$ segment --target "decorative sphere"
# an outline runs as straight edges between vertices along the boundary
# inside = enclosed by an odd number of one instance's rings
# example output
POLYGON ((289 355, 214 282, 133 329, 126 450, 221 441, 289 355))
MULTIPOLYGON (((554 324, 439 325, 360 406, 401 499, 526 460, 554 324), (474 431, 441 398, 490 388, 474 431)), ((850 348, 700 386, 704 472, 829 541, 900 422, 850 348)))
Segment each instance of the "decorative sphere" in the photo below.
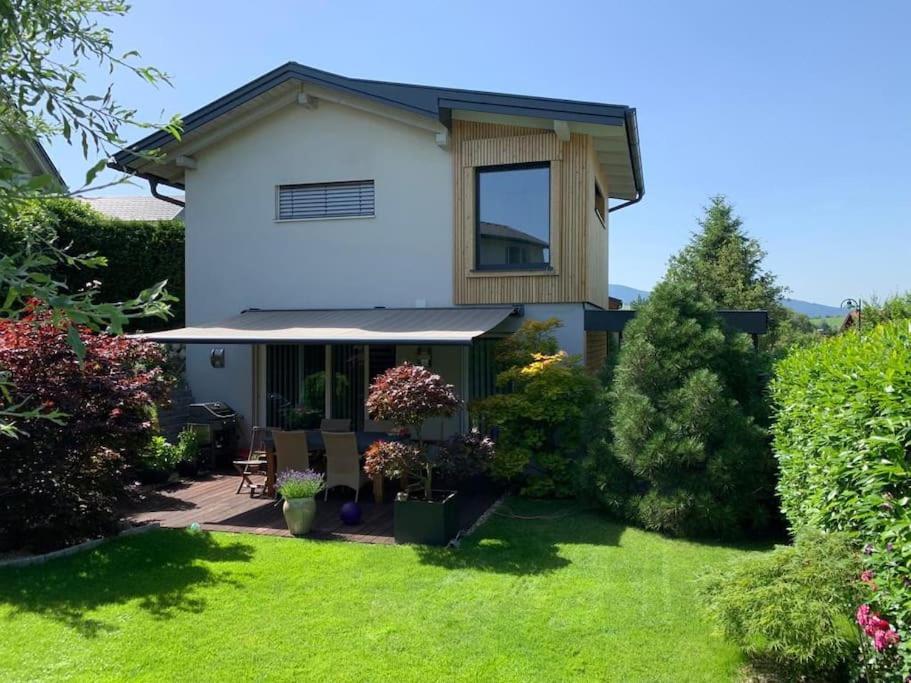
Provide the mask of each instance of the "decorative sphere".
POLYGON ((361 507, 356 502, 350 501, 343 504, 340 510, 340 517, 343 523, 350 525, 355 525, 361 523, 362 513, 361 507))

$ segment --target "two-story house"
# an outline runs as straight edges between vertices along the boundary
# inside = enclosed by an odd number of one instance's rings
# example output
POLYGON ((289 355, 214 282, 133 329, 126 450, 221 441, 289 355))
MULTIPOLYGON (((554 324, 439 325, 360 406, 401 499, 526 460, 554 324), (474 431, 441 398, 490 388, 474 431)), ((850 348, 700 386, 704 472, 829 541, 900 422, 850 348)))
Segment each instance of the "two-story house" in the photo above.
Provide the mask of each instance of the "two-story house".
MULTIPOLYGON (((289 62, 186 116, 180 141, 163 132, 150 135, 115 157, 114 167, 186 192, 186 328, 147 335, 154 340, 188 343, 187 376, 196 400, 224 400, 244 414, 247 424, 284 425, 295 407, 326 417, 350 418, 356 428, 370 428, 363 399, 372 376, 405 359, 431 366, 469 399, 489 394, 493 385, 492 341, 516 328, 523 318, 558 317, 564 323, 557 336, 566 352, 582 355, 590 368, 600 367, 606 352, 606 332, 585 330, 586 310, 608 309, 608 218, 611 212, 640 200, 643 187, 635 109, 624 106, 352 79, 289 62), (160 149, 162 158, 139 157, 134 151, 160 149)), ((465 425, 465 414, 438 426, 441 433, 465 425)))

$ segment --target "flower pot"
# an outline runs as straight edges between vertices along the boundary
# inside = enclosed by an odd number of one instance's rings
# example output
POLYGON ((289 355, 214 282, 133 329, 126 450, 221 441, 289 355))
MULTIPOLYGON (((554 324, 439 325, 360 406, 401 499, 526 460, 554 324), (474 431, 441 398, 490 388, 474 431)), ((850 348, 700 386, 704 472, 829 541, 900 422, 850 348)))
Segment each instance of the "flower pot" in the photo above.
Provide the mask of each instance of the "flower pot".
POLYGON ((283 503, 283 512, 288 529, 292 535, 299 536, 309 533, 316 513, 316 505, 315 498, 305 498, 285 499, 283 503))
POLYGON ((394 505, 394 535, 397 543, 406 543, 441 546, 445 545, 457 535, 459 529, 458 518, 458 503, 456 492, 448 491, 434 491, 434 499, 429 501, 419 499, 397 500, 394 505))

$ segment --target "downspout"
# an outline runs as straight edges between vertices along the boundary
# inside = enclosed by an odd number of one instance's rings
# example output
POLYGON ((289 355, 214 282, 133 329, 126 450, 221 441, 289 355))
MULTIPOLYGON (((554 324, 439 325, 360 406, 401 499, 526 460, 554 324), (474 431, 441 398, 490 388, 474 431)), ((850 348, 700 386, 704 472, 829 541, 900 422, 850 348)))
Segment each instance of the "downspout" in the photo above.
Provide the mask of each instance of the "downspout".
POLYGON ((620 210, 637 203, 643 198, 645 192, 638 132, 637 118, 635 109, 628 109, 625 115, 628 146, 630 151, 636 196, 634 199, 624 202, 616 206, 608 208, 608 213, 620 210))
POLYGON ((185 207, 185 202, 176 198, 158 192, 158 186, 159 182, 157 179, 147 178, 152 196, 158 199, 181 207, 185 207))

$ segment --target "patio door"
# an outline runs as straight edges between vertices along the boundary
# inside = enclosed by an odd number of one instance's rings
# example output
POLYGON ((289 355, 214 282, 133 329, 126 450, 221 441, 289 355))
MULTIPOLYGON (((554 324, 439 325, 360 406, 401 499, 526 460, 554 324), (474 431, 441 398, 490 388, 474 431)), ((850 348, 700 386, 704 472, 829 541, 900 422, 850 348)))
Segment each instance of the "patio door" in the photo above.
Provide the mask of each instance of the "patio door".
POLYGON ((324 345, 279 344, 265 346, 265 410, 266 426, 284 429, 300 429, 317 428, 321 419, 325 417, 326 399, 326 354, 324 345))
POLYGON ((364 345, 340 344, 331 346, 330 412, 332 418, 350 419, 353 431, 364 430, 364 402, 366 397, 365 366, 365 349, 364 345))

